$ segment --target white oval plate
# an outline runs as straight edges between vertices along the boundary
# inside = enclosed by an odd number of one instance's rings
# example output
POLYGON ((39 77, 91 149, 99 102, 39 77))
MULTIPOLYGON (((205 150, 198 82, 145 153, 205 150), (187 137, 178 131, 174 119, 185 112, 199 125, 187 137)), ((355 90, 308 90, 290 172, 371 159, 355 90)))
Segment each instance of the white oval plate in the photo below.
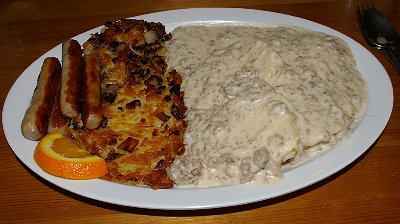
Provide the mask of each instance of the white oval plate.
MULTIPOLYGON (((293 25, 323 32, 340 37, 348 43, 356 59, 359 69, 368 83, 369 95, 369 104, 364 117, 360 125, 349 139, 320 157, 284 174, 284 181, 274 185, 243 185, 203 189, 179 189, 151 190, 150 188, 129 186, 114 183, 98 179, 81 181, 63 179, 48 174, 42 171, 33 160, 33 153, 37 142, 27 140, 21 135, 20 126, 25 111, 29 104, 44 57, 61 57, 61 45, 57 46, 40 57, 27 68, 16 81, 9 92, 4 105, 2 118, 5 135, 11 148, 19 159, 34 172, 48 181, 71 192, 90 198, 114 204, 136 207, 158 209, 182 210, 224 207, 244 204, 269 199, 298 190, 323 179, 335 173, 350 164, 361 155, 374 143, 386 126, 392 110, 393 102, 393 89, 387 73, 378 60, 367 50, 358 43, 345 35, 325 26, 303 19, 287 15, 257 10, 208 8, 209 9, 189 9, 166 11, 139 16, 133 18, 163 23, 168 33, 178 25, 202 22, 225 22, 276 25, 293 25)), ((91 34, 99 31, 102 27, 97 27, 73 38, 82 43, 88 39, 91 34)))

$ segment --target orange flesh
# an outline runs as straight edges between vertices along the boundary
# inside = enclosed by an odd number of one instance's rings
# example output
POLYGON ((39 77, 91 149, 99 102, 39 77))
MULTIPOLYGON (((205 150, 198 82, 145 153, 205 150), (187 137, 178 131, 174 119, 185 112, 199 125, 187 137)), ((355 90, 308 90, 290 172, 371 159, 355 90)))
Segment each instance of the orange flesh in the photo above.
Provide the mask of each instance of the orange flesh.
POLYGON ((57 153, 67 158, 82 158, 86 157, 91 156, 91 154, 85 150, 80 149, 80 148, 73 143, 68 139, 64 138, 59 138, 55 139, 52 145, 52 149, 57 153))

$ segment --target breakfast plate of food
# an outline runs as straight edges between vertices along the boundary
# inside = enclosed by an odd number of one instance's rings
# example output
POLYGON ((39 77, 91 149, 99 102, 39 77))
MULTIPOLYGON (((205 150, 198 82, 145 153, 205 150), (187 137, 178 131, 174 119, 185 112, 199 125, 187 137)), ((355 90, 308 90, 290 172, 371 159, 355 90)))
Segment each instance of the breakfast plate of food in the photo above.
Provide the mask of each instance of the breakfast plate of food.
POLYGON ((3 127, 8 143, 19 160, 40 177, 59 187, 79 195, 108 203, 141 208, 178 210, 205 209, 240 205, 274 198, 304 188, 336 173, 353 162, 368 150, 384 130, 392 111, 393 89, 387 73, 378 60, 360 44, 342 33, 317 23, 293 16, 259 10, 220 8, 196 8, 160 12, 108 22, 103 25, 75 36, 50 50, 35 61, 21 74, 8 93, 3 110, 3 127))

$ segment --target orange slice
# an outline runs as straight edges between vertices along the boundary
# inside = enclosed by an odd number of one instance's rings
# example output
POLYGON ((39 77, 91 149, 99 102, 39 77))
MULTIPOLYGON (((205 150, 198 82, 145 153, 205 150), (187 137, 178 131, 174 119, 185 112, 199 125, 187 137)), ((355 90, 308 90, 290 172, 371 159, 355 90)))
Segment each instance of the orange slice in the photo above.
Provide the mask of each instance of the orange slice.
POLYGON ((107 165, 104 159, 100 157, 91 154, 87 151, 80 148, 71 141, 59 133, 53 133, 47 135, 42 138, 37 146, 34 154, 34 158, 37 164, 46 172, 59 177, 71 179, 91 179, 100 177, 106 175, 108 172, 107 165))

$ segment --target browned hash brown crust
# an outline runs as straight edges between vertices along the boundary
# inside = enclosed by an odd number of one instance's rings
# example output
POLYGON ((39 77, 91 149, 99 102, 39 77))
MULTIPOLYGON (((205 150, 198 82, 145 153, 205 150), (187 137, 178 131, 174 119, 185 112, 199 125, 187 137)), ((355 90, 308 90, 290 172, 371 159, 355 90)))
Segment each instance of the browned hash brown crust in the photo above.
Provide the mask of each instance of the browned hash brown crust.
POLYGON ((183 135, 186 127, 185 116, 186 108, 183 102, 183 92, 180 91, 181 77, 175 70, 169 70, 164 58, 166 50, 163 43, 170 38, 165 32, 164 26, 159 23, 152 23, 140 20, 122 20, 114 22, 107 22, 102 32, 93 34, 89 40, 83 44, 84 54, 96 53, 101 60, 101 96, 103 113, 105 117, 101 127, 94 130, 84 129, 79 120, 73 121, 68 129, 68 136, 93 153, 105 159, 108 165, 109 173, 105 178, 110 181, 133 185, 140 184, 148 185, 154 189, 173 187, 173 183, 168 177, 166 169, 176 157, 184 152, 183 135))

